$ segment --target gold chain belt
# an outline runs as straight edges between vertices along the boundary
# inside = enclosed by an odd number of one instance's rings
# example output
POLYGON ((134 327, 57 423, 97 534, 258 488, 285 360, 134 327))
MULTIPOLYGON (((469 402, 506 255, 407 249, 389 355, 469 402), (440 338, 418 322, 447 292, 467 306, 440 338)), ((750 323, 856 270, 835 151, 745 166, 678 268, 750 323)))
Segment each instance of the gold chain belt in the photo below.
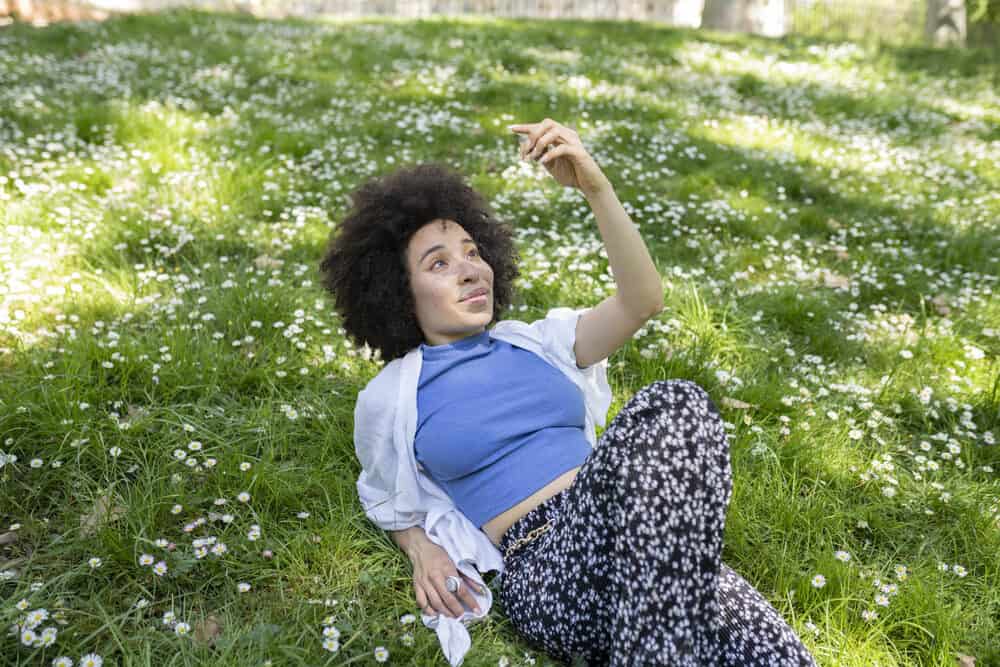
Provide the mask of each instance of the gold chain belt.
POLYGON ((533 529, 510 545, 505 552, 505 558, 509 558, 512 553, 519 548, 532 541, 548 530, 552 527, 552 519, 533 529))

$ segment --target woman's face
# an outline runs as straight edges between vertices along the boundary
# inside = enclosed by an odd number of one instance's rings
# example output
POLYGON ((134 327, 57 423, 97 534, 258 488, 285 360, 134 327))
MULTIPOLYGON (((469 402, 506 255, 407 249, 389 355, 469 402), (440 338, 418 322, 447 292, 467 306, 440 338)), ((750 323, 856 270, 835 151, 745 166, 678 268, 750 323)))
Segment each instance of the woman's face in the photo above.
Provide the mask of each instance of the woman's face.
POLYGON ((438 219, 423 226, 411 238, 407 247, 406 258, 418 323, 424 334, 425 344, 433 346, 447 344, 484 331, 493 316, 493 270, 480 256, 477 246, 468 233, 454 221, 438 219), (487 291, 484 298, 463 299, 479 289, 487 291))

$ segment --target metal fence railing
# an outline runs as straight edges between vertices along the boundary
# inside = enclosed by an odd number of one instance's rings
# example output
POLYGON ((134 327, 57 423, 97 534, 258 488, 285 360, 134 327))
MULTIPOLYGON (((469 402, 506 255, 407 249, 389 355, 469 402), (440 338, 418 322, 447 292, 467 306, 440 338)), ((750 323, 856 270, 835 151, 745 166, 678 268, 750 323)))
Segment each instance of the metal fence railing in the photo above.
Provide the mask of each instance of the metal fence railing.
POLYGON ((875 38, 891 43, 914 44, 923 42, 927 9, 927 0, 787 0, 788 17, 788 32, 796 34, 831 37, 855 40, 875 38))
MULTIPOLYGON (((0 16, 33 11, 51 19, 54 7, 83 7, 111 11, 153 11, 184 6, 226 11, 247 11, 265 17, 329 15, 348 18, 372 16, 392 16, 415 18, 443 15, 479 14, 504 17, 606 19, 654 21, 682 27, 702 27, 749 32, 774 36, 790 33, 857 40, 875 38, 889 43, 916 44, 927 42, 928 7, 938 7, 950 3, 1000 3, 1000 0, 0 0, 0 16)), ((966 18, 963 10, 961 18, 963 38, 966 18)))

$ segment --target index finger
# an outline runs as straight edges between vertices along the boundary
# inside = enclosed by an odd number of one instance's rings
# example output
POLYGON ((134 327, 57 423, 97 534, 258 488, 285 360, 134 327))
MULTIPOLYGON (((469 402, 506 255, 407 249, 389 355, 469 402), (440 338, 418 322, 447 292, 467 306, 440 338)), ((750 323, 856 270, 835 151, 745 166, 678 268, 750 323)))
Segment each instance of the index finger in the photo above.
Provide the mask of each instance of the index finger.
POLYGON ((514 124, 508 126, 508 129, 517 134, 529 134, 540 124, 514 124))

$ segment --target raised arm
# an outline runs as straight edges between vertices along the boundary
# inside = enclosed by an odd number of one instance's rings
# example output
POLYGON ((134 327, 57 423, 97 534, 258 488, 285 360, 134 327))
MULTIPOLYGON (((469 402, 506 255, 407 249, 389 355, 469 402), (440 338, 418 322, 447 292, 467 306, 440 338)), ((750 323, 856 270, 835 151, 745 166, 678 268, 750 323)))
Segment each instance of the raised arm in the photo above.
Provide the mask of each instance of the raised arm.
POLYGON ((522 157, 540 161, 560 184, 577 188, 584 194, 595 215, 599 231, 604 241, 609 262, 618 289, 616 293, 582 315, 578 320, 574 350, 578 367, 585 368, 609 356, 627 342, 644 323, 663 308, 662 281, 635 224, 620 203, 610 182, 585 148, 576 132, 546 117, 541 123, 509 126, 512 131, 528 135, 521 148, 522 157))
POLYGON ((620 203, 609 182, 606 187, 585 194, 597 220, 598 227, 605 244, 609 263, 619 291, 581 315, 577 325, 574 349, 578 367, 585 368, 609 356, 629 341, 638 329, 663 308, 662 282, 645 244, 632 220, 620 203))

